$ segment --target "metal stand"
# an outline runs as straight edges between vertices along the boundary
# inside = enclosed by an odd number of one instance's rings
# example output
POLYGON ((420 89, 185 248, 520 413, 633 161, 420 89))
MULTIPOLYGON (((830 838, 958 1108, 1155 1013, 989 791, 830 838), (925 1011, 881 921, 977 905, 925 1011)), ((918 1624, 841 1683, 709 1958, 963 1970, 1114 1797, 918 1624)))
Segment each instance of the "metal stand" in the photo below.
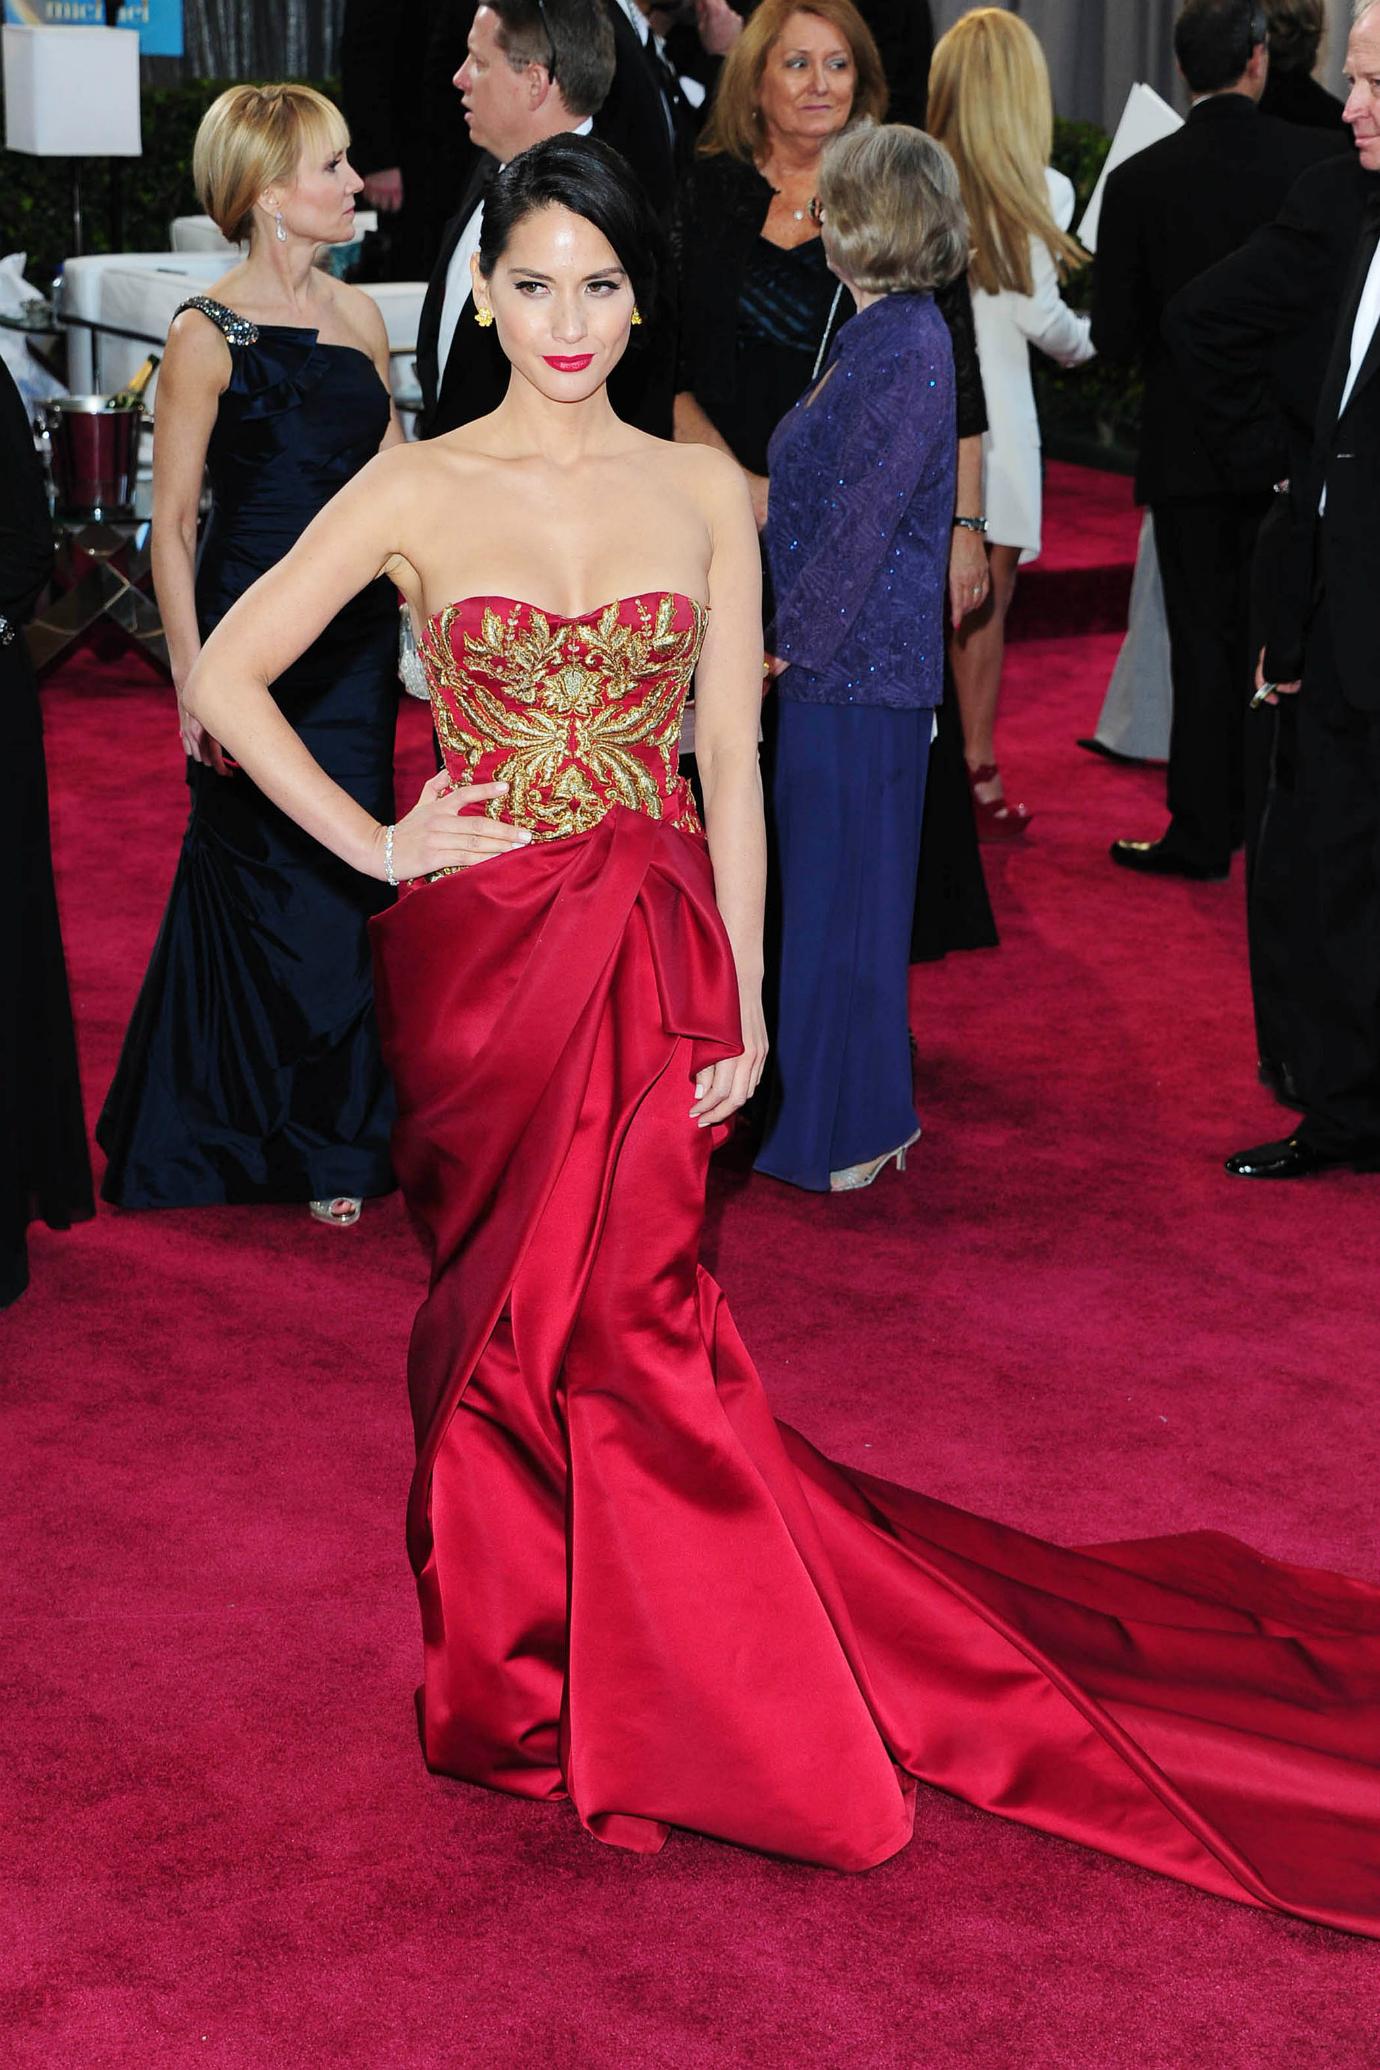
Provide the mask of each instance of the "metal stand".
POLYGON ((61 529, 53 587, 25 631, 36 670, 45 668, 102 618, 115 623, 163 669, 169 670, 166 639, 156 601, 152 595, 148 523, 91 523, 61 529))

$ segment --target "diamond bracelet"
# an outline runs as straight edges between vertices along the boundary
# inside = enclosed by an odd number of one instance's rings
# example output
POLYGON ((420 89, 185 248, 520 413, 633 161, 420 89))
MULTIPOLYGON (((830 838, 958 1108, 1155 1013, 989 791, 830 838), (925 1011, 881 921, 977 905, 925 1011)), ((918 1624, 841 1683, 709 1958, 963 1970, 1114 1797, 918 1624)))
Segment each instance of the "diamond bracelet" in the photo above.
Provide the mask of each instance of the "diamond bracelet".
POLYGON ((397 888, 397 879, 394 868, 393 851, 396 828, 395 824, 389 824, 385 829, 384 852, 384 871, 386 884, 392 888, 397 888))

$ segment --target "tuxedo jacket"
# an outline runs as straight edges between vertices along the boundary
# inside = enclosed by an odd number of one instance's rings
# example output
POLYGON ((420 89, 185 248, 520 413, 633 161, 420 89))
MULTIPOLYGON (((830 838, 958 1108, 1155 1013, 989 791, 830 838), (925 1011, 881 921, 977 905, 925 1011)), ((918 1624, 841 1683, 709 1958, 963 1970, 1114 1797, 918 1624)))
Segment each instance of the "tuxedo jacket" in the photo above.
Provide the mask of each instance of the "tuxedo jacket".
POLYGON ((417 430, 422 438, 438 436, 493 410, 506 392, 508 368, 493 328, 483 330, 474 322, 472 301, 463 308, 445 366, 439 363, 439 337, 449 266, 464 230, 498 169, 495 158, 483 153, 471 171, 457 210, 445 226, 418 325, 416 369, 423 402, 417 430))
POLYGON ((594 120, 594 133, 620 151, 637 175, 643 191, 658 216, 668 218, 676 183, 675 153, 661 104, 659 81, 640 36, 615 0, 604 0, 614 33, 615 73, 607 98, 594 120))
POLYGON ((1208 269, 1172 298, 1165 315, 1162 332, 1200 431, 1222 475, 1234 490, 1250 494, 1304 474, 1310 464, 1320 404, 1341 310, 1370 194, 1380 194, 1380 175, 1366 174, 1352 152, 1323 161, 1296 181, 1276 219, 1255 232, 1238 250, 1208 269))
MULTIPOLYGON (((446 226, 419 320, 416 365, 423 405, 417 430, 422 438, 437 437, 495 410, 507 391, 510 367, 498 340, 497 327, 481 328, 474 320, 472 301, 463 307, 444 368, 439 364, 439 336, 449 266, 460 237, 498 169, 496 160, 486 153, 475 167, 458 210, 446 226)), ((671 284, 668 279, 658 309, 644 313, 644 330, 637 332, 609 384, 610 399, 620 418, 657 437, 671 437, 674 382, 674 326, 671 284)))
POLYGON ((1160 330, 1165 311, 1174 295, 1275 217, 1297 178, 1311 166, 1339 152, 1339 140, 1330 132, 1298 127, 1262 115, 1247 96, 1227 93, 1197 103, 1180 131, 1128 159, 1107 181, 1099 229, 1091 332, 1098 352, 1112 360, 1139 361, 1144 374, 1144 398, 1136 490, 1139 501, 1150 503, 1229 492, 1231 486, 1198 430, 1191 402, 1160 330))
POLYGON ((1346 274, 1308 462, 1300 478, 1291 482, 1292 539, 1287 579, 1278 586, 1266 641, 1266 672, 1279 680, 1294 680, 1306 672, 1307 630, 1320 590, 1325 592, 1338 674, 1344 699, 1359 710, 1380 711, 1380 662, 1374 612, 1377 572, 1380 568, 1380 325, 1372 337, 1343 410, 1341 403, 1350 368, 1352 332, 1368 272, 1380 244, 1380 178, 1369 175, 1362 227, 1346 274))

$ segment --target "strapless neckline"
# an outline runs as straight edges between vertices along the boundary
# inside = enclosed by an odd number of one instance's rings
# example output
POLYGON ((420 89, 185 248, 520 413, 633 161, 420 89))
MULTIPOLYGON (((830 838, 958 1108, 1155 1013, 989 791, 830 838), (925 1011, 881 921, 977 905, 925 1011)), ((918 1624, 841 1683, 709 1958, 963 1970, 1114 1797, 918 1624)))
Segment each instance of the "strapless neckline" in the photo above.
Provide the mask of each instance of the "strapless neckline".
POLYGON ((646 590, 607 600, 581 613, 569 614, 547 609, 529 601, 500 593, 479 593, 454 600, 428 616, 425 622, 429 626, 437 624, 448 611, 459 611, 469 604, 504 605, 536 613, 548 621, 561 624, 578 625, 600 617, 611 608, 619 609, 626 604, 666 598, 685 603, 695 612, 707 615, 711 607, 686 593, 666 590, 646 590))

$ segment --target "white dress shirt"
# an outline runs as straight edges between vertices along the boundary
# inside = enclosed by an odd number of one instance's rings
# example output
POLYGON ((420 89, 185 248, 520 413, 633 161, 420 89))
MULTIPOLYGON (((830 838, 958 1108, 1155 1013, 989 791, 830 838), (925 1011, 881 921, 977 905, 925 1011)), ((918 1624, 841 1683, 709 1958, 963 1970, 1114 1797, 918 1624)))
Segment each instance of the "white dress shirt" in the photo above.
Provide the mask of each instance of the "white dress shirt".
POLYGON ((1338 410, 1338 417, 1345 411, 1358 375, 1369 350, 1380 320, 1380 244, 1371 262, 1358 307, 1351 338, 1349 371, 1338 410))
MULTIPOLYGON (((471 260, 478 251, 481 239, 483 219, 483 203, 482 198, 461 233, 448 264, 437 346, 438 387, 444 383, 445 370, 456 331, 472 292, 471 260)), ((586 118, 570 133, 578 135, 591 134, 593 118, 586 118)))
MULTIPOLYGON (((1338 420, 1344 412, 1380 321, 1380 245, 1377 245, 1362 291, 1352 332, 1348 373, 1338 408, 1338 420)), ((1327 491, 1325 480, 1318 503, 1319 517, 1326 513, 1327 491)))

